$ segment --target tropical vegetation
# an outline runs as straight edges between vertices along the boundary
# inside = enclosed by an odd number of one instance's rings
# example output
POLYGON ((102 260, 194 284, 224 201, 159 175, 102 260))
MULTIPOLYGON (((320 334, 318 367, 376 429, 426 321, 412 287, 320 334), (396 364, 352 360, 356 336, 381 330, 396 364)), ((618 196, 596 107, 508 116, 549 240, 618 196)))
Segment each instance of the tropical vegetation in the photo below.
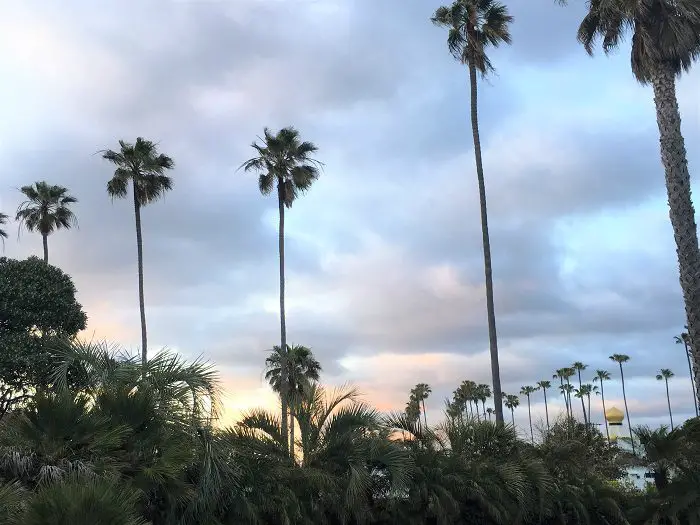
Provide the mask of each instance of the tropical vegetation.
MULTIPOLYGON (((631 67, 639 83, 652 84, 672 229, 676 245, 687 326, 674 340, 685 350, 696 417, 675 424, 669 385, 676 374, 664 367, 654 376, 664 387, 670 427, 633 426, 624 374, 631 357, 622 353, 609 356, 619 373, 597 368, 594 374, 579 360, 510 395, 502 391, 485 177, 479 133, 478 81, 494 71, 488 49, 510 43, 513 19, 506 6, 494 0, 458 0, 435 11, 431 22, 448 30, 447 49, 469 73, 470 113, 481 221, 491 385, 464 379, 444 402, 444 412, 425 409, 434 389, 422 381, 411 389, 404 411, 382 413, 370 405, 352 385, 326 386, 321 382, 322 365, 308 346, 288 344, 285 293, 285 216, 318 178, 323 164, 314 157, 319 149, 291 125, 274 132, 267 128, 252 146, 255 155, 240 166, 243 171, 256 173, 261 194, 277 193, 280 335, 264 362, 265 378, 279 399, 279 410, 252 409, 230 425, 221 419, 221 380, 213 365, 164 351, 148 354, 144 288, 142 209, 172 190, 174 161, 143 137, 100 152, 113 168, 106 192, 113 198, 132 197, 135 217, 141 345, 136 355, 105 342, 85 341, 77 336, 88 323, 70 276, 49 262, 48 236, 77 225, 69 189, 42 181, 20 188, 25 199, 14 216, 19 225, 42 236, 43 258, 0 259, 0 525, 195 525, 253 524, 257 525, 530 524, 615 525, 700 523, 700 282, 700 259, 688 164, 675 89, 676 78, 700 57, 700 4, 695 0, 590 0, 577 37, 590 54, 599 38, 606 53, 619 47, 627 31, 632 33, 631 67), (619 380, 628 435, 619 437, 608 424, 610 389, 619 380), (535 427, 532 408, 541 389, 546 424, 535 427), (515 421, 523 397, 527 405, 527 428, 522 434, 515 421), (561 394, 563 409, 550 412, 552 386, 561 394), (646 485, 634 480, 635 468, 644 471, 646 485)), ((0 212, 0 239, 6 239, 9 216, 0 212)))

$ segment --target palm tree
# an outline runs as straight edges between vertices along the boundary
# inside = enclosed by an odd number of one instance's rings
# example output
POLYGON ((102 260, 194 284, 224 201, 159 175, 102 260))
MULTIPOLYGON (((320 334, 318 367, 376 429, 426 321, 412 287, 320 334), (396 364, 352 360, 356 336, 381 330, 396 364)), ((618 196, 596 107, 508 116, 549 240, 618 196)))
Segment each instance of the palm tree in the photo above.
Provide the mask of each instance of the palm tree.
POLYGON ((626 391, 624 377, 623 364, 629 361, 629 356, 622 354, 614 354, 608 357, 610 359, 618 364, 620 369, 624 403, 628 427, 629 428, 630 438, 632 449, 633 454, 636 454, 631 422, 630 420, 626 395, 626 391))
POLYGON ((514 395, 504 394, 504 404, 511 412, 512 420, 512 424, 515 428, 514 415, 514 411, 520 404, 518 396, 514 395))
POLYGON ((433 24, 450 29, 447 41, 450 53, 461 63, 468 66, 471 96, 471 121, 480 201, 488 323, 492 376, 496 417, 496 422, 503 423, 502 399, 493 290, 490 241, 488 230, 486 191, 478 124, 477 77, 479 73, 484 77, 494 69, 485 49, 490 45, 496 47, 502 43, 510 44, 511 40, 508 26, 513 20, 506 7, 495 0, 455 0, 450 7, 439 7, 432 18, 433 24))
POLYGON ((492 407, 488 407, 486 410, 486 413, 487 411, 489 421, 491 421, 491 417, 494 412, 494 409, 492 407))
POLYGON ((68 189, 60 186, 50 185, 44 181, 40 181, 28 186, 23 186, 20 190, 27 199, 19 205, 16 215, 16 220, 30 232, 37 231, 42 235, 44 262, 48 263, 48 236, 61 228, 69 229, 78 223, 75 215, 70 208, 70 205, 77 202, 76 198, 68 194, 68 189))
POLYGON ((674 373, 669 369, 661 369, 658 375, 656 375, 656 379, 665 381, 666 392, 671 428, 672 431, 674 428, 670 398, 668 380, 674 376, 674 373))
POLYGON ((0 212, 0 239, 3 243, 3 248, 4 246, 4 239, 8 238, 8 236, 6 232, 2 227, 6 224, 9 217, 5 214, 0 212))
POLYGON ((556 370, 555 374, 551 378, 560 380, 560 385, 559 389, 563 396, 565 401, 565 407, 567 418, 569 417, 569 404, 568 399, 566 394, 564 380, 566 372, 566 368, 561 368, 556 370))
MULTIPOLYGON (((652 84, 660 142, 660 156, 664 167, 670 219, 676 242, 680 281, 687 315, 690 346, 696 369, 700 368, 700 281, 696 278, 700 272, 700 255, 686 150, 681 128, 681 119, 676 94, 676 78, 691 68, 692 64, 700 55, 700 9, 696 0, 592 0, 588 5, 588 12, 578 28, 578 39, 591 55, 597 39, 601 37, 603 50, 607 53, 617 49, 627 29, 632 28, 631 65, 633 74, 642 85, 652 84)), ((700 394, 700 374, 695 376, 696 394, 700 394)))
POLYGON ((520 392, 521 395, 525 395, 527 398, 529 423, 531 435, 531 441, 534 445, 534 436, 532 424, 531 409, 531 399, 530 397, 537 389, 531 386, 522 386, 520 392))
POLYGON ((295 412, 294 408, 303 398, 309 390, 311 384, 319 380, 322 368, 309 348, 301 345, 288 346, 286 352, 281 351, 280 346, 274 346, 265 362, 266 369, 265 378, 280 397, 287 396, 290 448, 292 458, 294 460, 295 428, 295 412))
POLYGON ((550 428, 550 424, 548 414, 548 410, 547 395, 546 393, 547 389, 551 388, 551 382, 546 380, 542 380, 537 383, 538 388, 543 390, 544 398, 546 417, 546 421, 548 432, 550 428))
POLYGON ((674 336, 675 344, 683 344, 684 346, 687 359, 692 391, 696 417, 700 416, 700 413, 698 403, 698 397, 695 384, 694 377, 693 368, 691 360, 691 353, 689 345, 689 337, 687 332, 683 332, 680 336, 674 336))
MULTIPOLYGON (((263 195, 269 195, 276 187, 277 193, 279 220, 278 241, 279 260, 280 306, 280 348, 287 348, 285 300, 285 244, 284 240, 285 224, 285 208, 290 209, 299 196, 309 190, 313 183, 318 177, 321 164, 311 156, 319 149, 311 142, 301 140, 298 131, 293 127, 285 127, 275 134, 265 127, 262 143, 252 142, 251 147, 256 151, 256 156, 244 162, 239 169, 256 172, 259 176, 258 181, 259 189, 263 195)), ((287 414, 287 401, 282 396, 282 413, 287 414)), ((282 429, 286 434, 287 428, 286 417, 282 417, 282 429)))
POLYGON ((594 381, 598 381, 600 384, 600 391, 602 403, 604 419, 605 423, 606 435, 608 441, 610 440, 608 423, 607 421, 605 401, 604 392, 604 382, 610 379, 610 373, 604 370, 598 369, 595 376, 594 381))
POLYGON ((491 387, 487 384, 479 384, 476 389, 476 394, 477 406, 478 408, 478 401, 481 401, 483 410, 482 414, 485 421, 486 419, 486 406, 485 404, 487 399, 491 398, 492 394, 491 387))
POLYGON ((147 360, 147 333, 145 312, 143 264, 143 247, 141 217, 141 208, 159 199, 173 187, 173 180, 165 173, 175 167, 172 159, 164 154, 158 152, 157 144, 138 136, 134 144, 119 140, 119 151, 107 150, 102 151, 102 157, 116 166, 113 176, 107 183, 107 192, 113 198, 127 198, 129 185, 131 181, 136 231, 139 300, 141 329, 141 353, 142 363, 145 367, 147 360))
POLYGON ((417 399, 415 400, 421 404, 424 420, 425 425, 427 428, 427 416, 425 408, 425 400, 428 398, 432 391, 429 385, 424 383, 419 383, 412 389, 411 393, 411 397, 417 399))
MULTIPOLYGON (((597 392, 597 387, 589 383, 581 385, 579 389, 575 389, 575 396, 583 401, 587 401, 587 412, 588 416, 584 424, 587 428, 592 425, 592 421, 590 403, 591 395, 597 392)), ((585 411, 585 404, 584 409, 585 411)))
MULTIPOLYGON (((576 372, 578 376, 579 390, 581 390, 582 386, 582 381, 581 372, 587 368, 587 365, 581 362, 577 361, 572 364, 572 367, 576 372)), ((581 397, 581 402, 584 419, 584 424, 588 424, 588 418, 584 401, 583 397, 581 397)))

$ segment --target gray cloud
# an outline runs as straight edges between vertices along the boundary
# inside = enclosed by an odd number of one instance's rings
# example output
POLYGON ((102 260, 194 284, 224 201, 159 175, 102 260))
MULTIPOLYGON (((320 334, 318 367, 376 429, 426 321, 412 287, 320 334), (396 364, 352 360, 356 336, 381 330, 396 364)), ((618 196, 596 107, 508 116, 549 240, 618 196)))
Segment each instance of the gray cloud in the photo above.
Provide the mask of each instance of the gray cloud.
MULTIPOLYGON (((51 240, 52 259, 73 275, 95 322, 114 325, 115 336, 130 346, 138 341, 136 304, 133 217, 128 201, 111 204, 104 188, 111 169, 93 152, 141 134, 158 141, 176 160, 175 191, 144 211, 148 315, 152 341, 195 355, 202 353, 224 366, 256 369, 277 337, 277 262, 274 202, 258 195, 255 178, 234 170, 250 153, 249 144, 266 124, 274 128, 293 123, 322 147, 319 156, 328 165, 322 179, 291 212, 287 246, 290 341, 312 345, 334 381, 351 377, 376 393, 387 381, 348 370, 345 360, 387 354, 408 357, 439 353, 477 360, 410 368, 394 379, 399 403, 402 390, 423 379, 434 384, 433 411, 463 377, 489 382, 479 218, 467 106, 467 76, 445 51, 445 34, 427 20, 438 3, 372 2, 180 2, 131 5, 127 21, 122 4, 83 4, 56 13, 25 4, 72 36, 75 46, 105 60, 94 64, 68 52, 42 58, 38 65, 71 58, 76 84, 15 100, 33 140, 24 144, 24 135, 2 137, 9 145, 1 158, 3 210, 15 207, 19 196, 9 189, 42 177, 69 187, 79 198, 80 231, 57 233, 51 240), (49 123, 33 108, 46 105, 43 96, 56 108, 49 123)), ((573 39, 581 8, 517 1, 511 7, 516 19, 513 48, 493 52, 499 72, 480 92, 504 388, 509 392, 576 359, 611 368, 607 355, 618 352, 631 354, 630 379, 645 377, 661 365, 683 370, 684 356, 669 338, 683 323, 671 238, 663 259, 629 246, 612 257, 591 244, 587 271, 563 272, 568 246, 559 226, 628 208, 664 193, 653 122, 642 130, 609 125, 603 118, 593 131, 575 121, 563 125, 548 111, 547 94, 575 107, 577 99, 542 81, 539 119, 524 113, 520 73, 557 67, 568 60, 588 60, 573 39)), ((8 255, 25 255, 38 249, 38 239, 24 235, 20 248, 8 246, 8 255)), ((698 138, 697 123, 685 123, 689 142, 698 138)), ((634 394, 645 398, 644 388, 630 385, 634 394)))

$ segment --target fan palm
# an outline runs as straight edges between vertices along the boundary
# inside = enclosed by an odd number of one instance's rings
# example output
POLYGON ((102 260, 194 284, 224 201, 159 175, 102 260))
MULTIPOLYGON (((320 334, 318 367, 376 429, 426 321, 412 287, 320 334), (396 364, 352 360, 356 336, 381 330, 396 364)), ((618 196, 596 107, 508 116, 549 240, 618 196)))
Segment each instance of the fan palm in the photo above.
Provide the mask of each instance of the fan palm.
POLYGON ((411 397, 421 404, 424 419, 424 423, 427 428, 427 414, 425 408, 425 401, 429 396, 432 392, 432 391, 429 385, 424 383, 418 383, 411 391, 411 397))
POLYGON ((134 144, 119 140, 119 151, 107 150, 102 151, 102 157, 116 166, 113 176, 107 183, 107 192, 113 198, 127 198, 129 186, 131 182, 135 220, 137 249, 138 283, 141 328, 141 354, 142 364, 146 367, 147 357, 147 335, 144 293, 143 248, 141 214, 141 208, 159 199, 173 187, 173 180, 166 173, 174 168, 174 161, 166 155, 159 152, 156 144, 139 136, 134 144))
POLYGON ((610 380, 610 375, 606 370, 596 369, 596 377, 592 380, 599 382, 600 386, 600 391, 602 403, 604 420, 605 424, 606 434, 608 441, 610 440, 609 430, 607 418, 604 391, 604 382, 610 380))
POLYGON ((691 353, 689 345, 689 337, 687 332, 683 332, 678 336, 674 336, 674 339, 677 344, 683 344, 685 351, 687 359, 691 385, 696 417, 700 416, 700 413, 698 403, 698 395, 696 389, 693 370, 691 353))
MULTIPOLYGON (((287 341, 285 298, 285 209, 290 209, 299 196, 309 190, 318 177, 321 163, 311 156, 319 149, 314 143, 301 140, 299 133, 294 127, 285 127, 275 134, 265 127, 262 143, 253 142, 251 146, 256 151, 256 156, 244 162, 239 169, 256 172, 259 176, 258 183, 260 191, 263 195, 268 195, 276 188, 277 194, 279 219, 278 242, 279 257, 280 311, 280 348, 287 349, 287 341)), ((287 411, 287 400, 282 396, 282 430, 287 433, 287 423, 285 415, 287 411)))
POLYGON ((6 224, 9 217, 5 214, 0 212, 0 239, 3 243, 3 248, 4 246, 4 239, 8 238, 8 234, 6 232, 2 227, 6 224))
MULTIPOLYGON (((578 375, 579 391, 582 387, 582 381, 581 372, 587 369, 587 365, 581 362, 577 361, 572 364, 573 371, 574 369, 578 375)), ((588 417, 583 397, 581 397, 582 412, 584 419, 584 423, 587 424, 588 422, 588 417)))
POLYGON ((635 454, 635 445, 633 435, 632 427, 629 415, 628 405, 626 395, 626 390, 624 377, 623 364, 628 362, 630 358, 624 354, 614 354, 608 357, 610 359, 618 364, 620 369, 621 377, 621 381, 623 393, 623 398, 630 438, 632 449, 633 454, 635 454))
POLYGON ((656 379, 665 381, 666 394, 670 420, 671 430, 675 429, 674 428, 670 398, 668 380, 674 376, 674 373, 669 369, 661 369, 658 375, 656 375, 656 379))
MULTIPOLYGON (((689 339, 696 370, 700 367, 700 340, 700 281, 696 278, 700 272, 700 254, 685 143, 681 128, 681 118, 676 93, 676 78, 691 68, 692 64, 700 55, 700 6, 696 0, 591 0, 588 5, 588 12, 579 27, 578 38, 590 55, 599 37, 602 41, 602 47, 606 54, 618 48, 627 30, 632 32, 631 68, 636 79, 643 85, 652 84, 660 142, 660 156, 664 167, 670 217, 677 249, 680 282, 683 294, 688 324, 689 339)), ((696 393, 700 393, 700 374, 695 375, 696 393)))
POLYGON ((531 386, 522 386, 520 392, 521 395, 525 395, 527 399, 529 424, 531 436, 531 441, 534 445, 534 436, 532 424, 531 407, 531 396, 536 390, 536 388, 531 386))
POLYGON ((282 352, 279 346, 274 346, 265 362, 266 368, 265 377, 272 387, 281 397, 286 396, 289 410, 290 449, 292 458, 294 460, 295 434, 295 416, 293 407, 309 388, 311 383, 319 380, 322 368, 310 349, 301 345, 288 346, 286 352, 282 352))
POLYGON ((537 383, 538 388, 542 389, 544 397, 545 410, 546 414, 546 419, 547 429, 550 430, 550 425, 548 412, 547 393, 546 394, 547 389, 551 388, 551 382, 546 380, 542 380, 537 383))
POLYGON ((60 186, 50 185, 44 181, 40 181, 28 186, 23 186, 20 190, 27 199, 19 205, 16 215, 16 220, 30 232, 38 232, 42 235, 44 262, 48 262, 48 236, 55 231, 63 228, 68 229, 78 224, 75 215, 69 206, 77 202, 76 198, 68 194, 68 189, 60 186))
POLYGON ((509 395, 507 393, 504 397, 504 404, 511 412, 512 420, 512 424, 515 428, 514 414, 514 410, 519 406, 520 402, 518 396, 514 395, 509 395))
POLYGON ((448 47, 451 54, 461 63, 468 67, 470 83, 471 101, 471 120, 480 203, 487 307, 487 313, 494 398, 497 422, 503 423, 502 399, 493 290, 493 284, 485 183, 478 123, 477 74, 484 76, 495 70, 487 54, 487 46, 496 47, 502 43, 510 44, 511 38, 508 25, 513 21, 506 7, 495 0, 456 0, 448 7, 443 6, 437 9, 432 18, 433 23, 439 26, 448 28, 448 47))

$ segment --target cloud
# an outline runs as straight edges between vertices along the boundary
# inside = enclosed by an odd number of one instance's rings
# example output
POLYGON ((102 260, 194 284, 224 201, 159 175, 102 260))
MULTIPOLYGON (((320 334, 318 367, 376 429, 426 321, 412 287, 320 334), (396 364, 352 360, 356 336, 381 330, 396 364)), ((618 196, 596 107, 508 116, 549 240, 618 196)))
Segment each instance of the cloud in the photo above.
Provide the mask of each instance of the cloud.
MULTIPOLYGON (((10 104, 0 127, 0 209, 7 214, 20 202, 15 188, 39 178, 67 186, 78 198, 79 229, 50 237, 51 260, 73 275, 90 318, 88 333, 108 337, 134 349, 139 341, 133 215, 127 200, 111 203, 104 188, 112 170, 95 152, 144 135, 176 160, 175 190, 143 211, 147 313, 152 344, 212 359, 222 368, 230 412, 274 399, 260 384, 265 351, 278 340, 277 226, 275 199, 260 197, 254 176, 236 171, 262 128, 295 124, 306 138, 317 143, 325 169, 319 182, 288 212, 286 247, 289 340, 311 346, 321 361, 328 383, 355 382, 381 410, 402 408, 409 387, 424 380, 434 387, 428 410, 435 415, 460 380, 490 381, 479 207, 471 139, 466 71, 447 54, 444 30, 428 23, 437 3, 288 0, 195 1, 103 3, 98 6, 82 0, 60 9, 30 1, 5 5, 0 23, 0 93, 10 104)), ((485 167, 503 387, 513 393, 577 359, 613 370, 607 356, 618 351, 632 356, 625 374, 640 417, 662 420, 664 413, 646 381, 660 366, 671 366, 680 377, 686 359, 670 338, 684 325, 673 243, 668 222, 651 90, 635 85, 624 49, 615 57, 589 59, 574 39, 582 7, 518 1, 508 5, 515 17, 513 46, 491 53, 499 74, 479 84, 480 122, 485 167)), ((691 170, 700 160, 691 145, 700 137, 700 115, 695 97, 700 76, 695 72, 678 82, 691 170)), ((7 242, 6 255, 23 257, 40 249, 38 236, 23 233, 19 243, 7 242)), ((682 415, 692 406, 680 390, 672 397, 682 415)))

